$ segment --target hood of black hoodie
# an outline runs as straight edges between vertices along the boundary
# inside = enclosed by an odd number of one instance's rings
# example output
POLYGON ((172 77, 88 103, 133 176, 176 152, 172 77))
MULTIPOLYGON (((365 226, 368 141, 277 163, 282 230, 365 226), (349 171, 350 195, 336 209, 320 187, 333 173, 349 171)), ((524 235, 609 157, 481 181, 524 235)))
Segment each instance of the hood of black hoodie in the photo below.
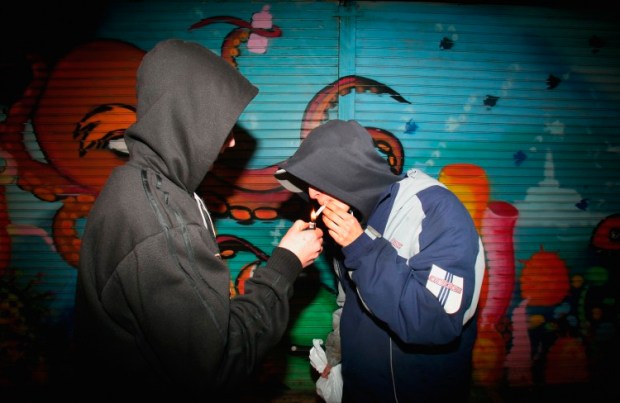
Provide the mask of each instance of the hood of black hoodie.
POLYGON ((152 167, 188 192, 195 191, 216 160, 225 141, 242 112, 259 91, 242 74, 216 54, 196 43, 174 39, 160 42, 144 56, 137 73, 137 122, 127 129, 125 136, 131 162, 152 167))
POLYGON ((366 221, 381 194, 387 187, 402 178, 390 172, 389 164, 379 154, 368 131, 356 121, 331 120, 313 130, 303 141, 292 157, 280 164, 276 177, 284 187, 295 192, 306 192, 309 185, 351 206, 361 214, 362 221, 366 221))

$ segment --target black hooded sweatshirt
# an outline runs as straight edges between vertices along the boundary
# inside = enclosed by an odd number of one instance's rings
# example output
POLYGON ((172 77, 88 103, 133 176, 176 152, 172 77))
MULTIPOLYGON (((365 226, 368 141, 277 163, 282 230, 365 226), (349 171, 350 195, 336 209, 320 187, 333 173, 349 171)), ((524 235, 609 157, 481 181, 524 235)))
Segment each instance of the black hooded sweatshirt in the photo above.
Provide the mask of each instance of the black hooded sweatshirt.
POLYGON ((346 121, 336 119, 329 121, 313 130, 292 157, 281 163, 275 175, 282 185, 289 190, 304 195, 309 184, 327 194, 349 205, 364 224, 381 195, 391 184, 403 178, 392 173, 388 164, 378 153, 367 130, 354 120, 346 121))
POLYGON ((230 271, 220 256, 213 225, 204 205, 194 192, 212 166, 239 116, 258 91, 240 73, 218 56, 199 44, 176 40, 165 40, 146 54, 137 72, 137 122, 126 130, 125 140, 131 156, 129 162, 113 171, 90 212, 82 239, 76 298, 75 332, 79 367, 77 376, 97 393, 128 388, 134 391, 171 390, 186 393, 198 392, 202 398, 240 386, 282 336, 289 320, 289 300, 292 296, 294 281, 302 269, 301 263, 292 252, 276 246, 266 266, 257 269, 245 286, 245 294, 230 299, 230 271))

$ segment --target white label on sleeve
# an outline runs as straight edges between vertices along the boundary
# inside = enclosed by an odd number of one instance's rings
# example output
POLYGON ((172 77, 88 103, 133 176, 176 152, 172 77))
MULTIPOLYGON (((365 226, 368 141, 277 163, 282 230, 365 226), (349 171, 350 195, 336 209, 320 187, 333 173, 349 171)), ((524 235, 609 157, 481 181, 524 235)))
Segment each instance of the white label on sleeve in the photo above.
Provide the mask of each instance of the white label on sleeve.
POLYGON ((463 294, 463 278, 452 274, 433 264, 425 287, 437 298, 447 314, 451 314, 457 312, 461 305, 463 294))

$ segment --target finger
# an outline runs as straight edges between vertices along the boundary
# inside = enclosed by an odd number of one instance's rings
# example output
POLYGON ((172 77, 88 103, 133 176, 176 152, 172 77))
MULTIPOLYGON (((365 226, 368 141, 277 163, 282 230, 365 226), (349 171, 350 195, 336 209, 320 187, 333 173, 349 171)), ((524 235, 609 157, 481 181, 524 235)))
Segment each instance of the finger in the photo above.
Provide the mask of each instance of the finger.
POLYGON ((342 219, 338 213, 334 212, 329 216, 326 218, 329 218, 336 226, 340 226, 342 223, 342 219))

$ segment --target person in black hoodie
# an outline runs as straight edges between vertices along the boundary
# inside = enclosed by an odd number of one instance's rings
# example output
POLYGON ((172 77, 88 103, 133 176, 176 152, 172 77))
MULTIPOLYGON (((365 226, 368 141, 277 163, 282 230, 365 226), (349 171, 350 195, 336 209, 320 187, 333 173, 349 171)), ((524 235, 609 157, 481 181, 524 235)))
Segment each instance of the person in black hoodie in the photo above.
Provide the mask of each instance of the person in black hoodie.
POLYGON ((334 331, 329 334, 325 343, 328 363, 321 376, 329 377, 330 368, 341 363, 344 402, 463 402, 467 400, 472 372, 472 355, 476 332, 476 308, 480 294, 485 265, 484 250, 471 216, 462 203, 444 184, 414 168, 402 176, 392 175, 388 163, 379 154, 368 131, 355 121, 331 120, 310 132, 293 156, 281 164, 275 175, 282 185, 294 192, 300 193, 323 206, 321 220, 335 244, 334 261, 339 287, 337 302, 341 307, 334 312, 334 331))
POLYGON ((75 339, 79 365, 77 377, 95 393, 134 392, 143 397, 164 397, 158 392, 174 392, 176 397, 195 395, 204 400, 219 394, 235 394, 269 351, 281 338, 289 322, 289 302, 293 292, 293 284, 302 269, 312 263, 322 251, 322 230, 306 231, 308 223, 297 220, 274 249, 266 265, 258 268, 245 285, 245 294, 230 298, 230 271, 220 255, 213 224, 204 202, 194 193, 222 150, 234 145, 232 130, 239 116, 259 90, 220 57, 199 44, 175 39, 160 42, 144 56, 137 73, 137 121, 126 130, 125 139, 131 157, 126 164, 113 170, 89 214, 82 238, 76 295, 75 339))

